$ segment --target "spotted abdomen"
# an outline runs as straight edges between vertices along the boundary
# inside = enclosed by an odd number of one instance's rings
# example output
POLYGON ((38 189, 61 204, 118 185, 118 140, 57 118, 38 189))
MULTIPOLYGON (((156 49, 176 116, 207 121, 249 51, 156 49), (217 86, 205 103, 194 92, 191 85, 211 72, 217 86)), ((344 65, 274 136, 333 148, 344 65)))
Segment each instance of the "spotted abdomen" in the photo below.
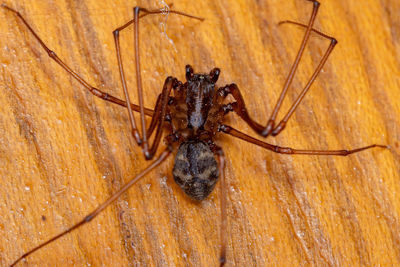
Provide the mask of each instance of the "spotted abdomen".
POLYGON ((203 200, 211 193, 218 179, 219 174, 218 169, 218 165, 211 150, 204 142, 198 141, 188 141, 181 144, 178 150, 175 160, 173 171, 174 180, 183 190, 187 195, 196 200, 203 200))

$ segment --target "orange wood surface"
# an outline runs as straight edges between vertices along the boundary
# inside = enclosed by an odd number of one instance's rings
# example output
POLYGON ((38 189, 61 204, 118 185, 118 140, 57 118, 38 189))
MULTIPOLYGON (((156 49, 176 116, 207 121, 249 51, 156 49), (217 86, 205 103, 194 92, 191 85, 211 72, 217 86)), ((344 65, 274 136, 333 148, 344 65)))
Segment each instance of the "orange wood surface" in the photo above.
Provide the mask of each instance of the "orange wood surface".
MULTIPOLYGON (((354 148, 374 143, 391 145, 391 150, 375 149, 347 157, 288 156, 276 154, 221 134, 217 139, 227 157, 226 172, 228 187, 228 237, 227 266, 400 266, 400 2, 396 0, 327 0, 322 2, 315 27, 337 38, 339 42, 319 77, 281 135, 266 140, 275 144, 307 149, 331 149, 354 148)), ((148 164, 132 139, 126 110, 94 97, 54 62, 47 55, 12 13, 0 9, 0 265, 5 266, 28 250, 77 222, 148 164)), ((220 86, 234 82, 240 87, 252 116, 264 125, 273 108, 302 38, 303 29, 291 25, 277 26, 278 21, 288 19, 306 23, 313 7, 308 1, 248 0, 233 1, 223 0, 183 1, 176 0, 173 8, 206 18, 204 23, 171 15, 167 22, 167 33, 174 45, 163 35, 160 25, 165 16, 142 19, 141 28, 141 50, 146 106, 152 107, 165 79, 170 74, 184 81, 184 66, 189 63, 199 72, 207 72, 216 66, 221 67, 220 86)), ((172 157, 131 189, 92 222, 30 256, 21 266, 218 266, 220 218, 218 186, 208 199, 199 204, 189 200, 174 182, 171 173, 173 162, 172 157)), ((160 1, 54 0, 3 0, 10 6, 19 10, 48 45, 75 70, 94 85, 107 92, 122 97, 112 33, 114 29, 132 18, 132 6, 139 5, 150 8, 162 8, 160 1)), ((307 81, 330 42, 313 35, 279 117, 283 115, 307 81)), ((121 33, 123 55, 129 86, 134 95, 135 81, 133 49, 133 29, 121 33)), ((248 126, 233 114, 226 117, 229 124, 255 136, 248 126)))

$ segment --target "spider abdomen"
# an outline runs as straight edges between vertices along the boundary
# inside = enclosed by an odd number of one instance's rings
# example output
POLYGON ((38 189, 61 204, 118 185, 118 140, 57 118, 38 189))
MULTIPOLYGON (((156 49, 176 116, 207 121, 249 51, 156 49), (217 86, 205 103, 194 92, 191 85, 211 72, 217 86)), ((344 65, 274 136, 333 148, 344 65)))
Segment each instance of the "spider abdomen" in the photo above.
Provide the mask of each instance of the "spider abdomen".
POLYGON ((181 144, 176 155, 173 171, 174 180, 188 196, 195 200, 203 200, 211 193, 218 179, 219 174, 217 161, 216 161, 212 152, 208 146, 203 141, 188 141, 181 144))

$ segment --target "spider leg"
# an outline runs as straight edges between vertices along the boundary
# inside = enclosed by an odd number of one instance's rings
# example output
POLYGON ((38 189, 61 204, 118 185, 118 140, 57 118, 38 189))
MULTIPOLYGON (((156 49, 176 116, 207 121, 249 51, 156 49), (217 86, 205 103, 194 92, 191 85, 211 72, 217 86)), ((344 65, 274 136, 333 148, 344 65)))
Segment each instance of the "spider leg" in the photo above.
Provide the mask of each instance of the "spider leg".
MULTIPOLYGON (((335 38, 322 33, 316 30, 312 29, 312 31, 316 33, 325 38, 330 39, 330 44, 321 60, 313 74, 309 80, 307 84, 302 91, 298 96, 292 105, 287 113, 277 126, 272 130, 271 134, 274 136, 278 135, 285 127, 287 122, 303 99, 313 83, 319 74, 327 60, 329 56, 338 42, 335 38)), ((308 27, 300 23, 289 21, 285 21, 280 23, 280 25, 284 23, 289 23, 304 27, 308 27)))
POLYGON ((225 175, 224 169, 225 165, 225 156, 223 151, 221 147, 217 146, 214 142, 209 146, 218 160, 219 175, 220 183, 220 198, 221 220, 220 240, 221 244, 219 261, 220 263, 220 267, 224 266, 226 262, 226 256, 227 234, 227 211, 226 213, 227 205, 227 199, 228 193, 225 175))
POLYGON ((227 187, 224 170, 225 162, 225 157, 221 149, 219 153, 218 154, 218 162, 220 177, 221 194, 220 198, 221 214, 221 230, 220 234, 221 242, 220 267, 224 266, 226 259, 227 234, 227 214, 226 210, 227 200, 227 187))
POLYGON ((101 204, 92 212, 86 216, 79 222, 75 224, 71 227, 57 235, 44 242, 32 249, 25 253, 12 263, 10 266, 14 266, 23 259, 45 246, 57 240, 63 236, 77 229, 83 225, 90 222, 93 219, 102 211, 118 198, 125 192, 134 184, 155 168, 159 165, 171 154, 172 149, 169 145, 159 156, 156 160, 152 162, 149 166, 136 176, 128 182, 120 189, 105 201, 101 204))
MULTIPOLYGON (((316 70, 314 74, 285 117, 278 125, 275 129, 275 120, 278 112, 286 95, 287 91, 293 80, 293 78, 298 66, 311 32, 316 32, 324 36, 325 35, 317 31, 312 28, 319 8, 319 2, 310 0, 307 0, 314 3, 313 11, 307 26, 302 24, 300 26, 306 27, 306 32, 295 60, 291 68, 280 96, 277 102, 269 120, 268 121, 266 127, 253 120, 249 115, 242 95, 237 85, 235 84, 230 84, 219 89, 219 94, 225 97, 231 94, 237 102, 228 104, 225 107, 227 111, 234 111, 258 134, 265 137, 271 134, 275 135, 282 131, 287 121, 293 113, 314 81, 336 43, 332 44, 334 39, 332 37, 332 42, 316 70)), ((289 22, 281 22, 285 24, 289 22)))
POLYGON ((163 127, 165 119, 167 113, 168 103, 170 99, 170 94, 172 89, 174 85, 177 81, 174 77, 167 77, 163 87, 162 93, 160 95, 156 104, 155 113, 150 124, 148 131, 145 133, 148 139, 156 128, 156 131, 154 139, 150 149, 143 152, 147 160, 152 159, 155 154, 161 139, 163 131, 163 127))
MULTIPOLYGON (((102 91, 95 87, 94 87, 84 80, 80 75, 75 72, 66 64, 60 59, 54 51, 50 50, 44 42, 32 28, 20 13, 4 4, 0 6, 4 8, 9 11, 10 11, 16 15, 23 23, 47 53, 49 57, 55 61, 58 64, 73 77, 81 84, 91 93, 95 96, 107 101, 108 101, 121 106, 126 107, 126 102, 111 95, 102 91)), ((148 108, 144 108, 144 113, 148 116, 152 116, 154 111, 148 108)), ((131 103, 130 108, 135 111, 139 113, 139 106, 131 103)))
MULTIPOLYGON (((151 158, 149 151, 146 129, 146 124, 143 100, 143 94, 141 74, 140 66, 139 43, 139 18, 149 15, 156 14, 162 14, 165 10, 149 10, 137 6, 134 9, 134 19, 128 22, 122 26, 113 31, 120 74, 122 84, 126 100, 126 101, 130 102, 130 98, 126 83, 121 54, 119 39, 119 32, 127 27, 132 24, 134 24, 134 38, 135 52, 136 74, 138 97, 140 113, 140 119, 142 131, 142 135, 140 136, 132 110, 131 106, 127 106, 128 113, 130 122, 132 129, 132 134, 138 145, 141 145, 146 158, 147 159, 151 158), (143 14, 139 15, 141 11, 143 14)), ((171 13, 195 19, 202 20, 202 18, 196 17, 179 11, 169 10, 169 13, 171 13)))
POLYGON ((162 94, 158 95, 155 106, 154 115, 151 120, 151 122, 147 131, 147 138, 149 139, 151 136, 157 125, 157 123, 160 117, 161 105, 161 100, 162 94))
POLYGON ((225 97, 230 94, 233 96, 236 102, 228 104, 225 107, 227 111, 234 111, 258 134, 265 137, 271 134, 275 136, 281 132, 284 129, 287 122, 300 103, 320 72, 337 42, 334 38, 324 34, 312 28, 318 10, 319 4, 317 1, 312 1, 314 4, 313 12, 307 25, 290 21, 284 21, 279 24, 288 23, 294 24, 306 28, 306 32, 304 38, 286 81, 283 89, 269 120, 268 121, 266 127, 253 120, 249 115, 243 98, 237 85, 233 84, 228 85, 219 89, 219 94, 225 97), (278 112, 289 87, 290 86, 307 43, 311 32, 314 32, 322 36, 331 40, 331 43, 320 62, 314 73, 305 87, 299 95, 285 116, 275 128, 275 120, 278 112))
MULTIPOLYGON (((283 20, 285 21, 280 21, 278 24, 278 26, 280 26, 284 24, 291 24, 299 26, 303 28, 307 28, 308 26, 304 24, 297 22, 289 20, 283 20)), ((334 39, 334 38, 320 31, 313 28, 312 27, 311 31, 325 38, 330 40, 334 39)))
POLYGON ((247 123, 257 134, 262 135, 263 130, 264 132, 265 127, 253 120, 248 113, 243 97, 237 85, 235 84, 230 84, 225 86, 218 89, 218 95, 223 97, 224 98, 229 95, 232 95, 236 102, 230 103, 224 105, 224 110, 225 108, 226 112, 233 111, 247 123))
POLYGON ((292 154, 315 155, 328 155, 347 156, 351 154, 357 153, 371 148, 377 147, 384 148, 388 149, 390 147, 383 145, 375 144, 355 149, 349 150, 309 150, 295 149, 288 147, 282 147, 270 144, 259 140, 243 133, 229 126, 225 125, 221 125, 218 130, 230 135, 245 141, 256 145, 272 151, 273 152, 283 154, 292 154))
POLYGON ((307 0, 313 2, 313 9, 303 40, 301 44, 295 60, 286 79, 284 86, 276 104, 264 130, 260 134, 265 137, 272 133, 273 129, 274 131, 275 122, 278 112, 287 93, 288 89, 292 83, 295 73, 298 67, 300 61, 305 49, 305 47, 309 39, 312 29, 320 4, 318 1, 312 0, 307 0))

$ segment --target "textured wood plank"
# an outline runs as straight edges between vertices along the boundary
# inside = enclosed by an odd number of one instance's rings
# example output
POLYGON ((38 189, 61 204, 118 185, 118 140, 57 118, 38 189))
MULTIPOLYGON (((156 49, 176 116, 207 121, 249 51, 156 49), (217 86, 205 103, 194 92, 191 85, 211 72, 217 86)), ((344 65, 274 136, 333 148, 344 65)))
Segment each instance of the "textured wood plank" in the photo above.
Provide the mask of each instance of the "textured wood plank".
MULTIPOLYGON (((400 264, 400 150, 399 146, 400 134, 400 2, 395 0, 376 0, 354 1, 323 1, 315 27, 336 37, 339 42, 322 73, 282 134, 268 140, 273 143, 300 148, 332 149, 357 147, 372 143, 390 144, 391 151, 369 150, 346 158, 278 155, 225 136, 218 138, 228 158, 226 170, 229 187, 228 266, 296 265, 385 266, 400 264)), ((9 264, 22 253, 77 222, 147 164, 130 136, 126 110, 95 98, 47 57, 39 45, 11 13, 0 10, 0 91, 0 265, 9 264)), ((219 85, 234 82, 241 88, 251 113, 260 122, 265 122, 279 94, 302 37, 303 30, 293 26, 276 26, 280 20, 289 19, 306 22, 311 12, 311 4, 301 0, 182 1, 173 2, 176 9, 207 18, 203 23, 173 16, 168 18, 167 31, 177 50, 162 36, 159 24, 164 18, 146 18, 142 24, 143 74, 147 106, 152 106, 165 78, 170 74, 184 80, 184 65, 190 62, 197 71, 205 72, 216 66, 222 69, 219 85)), ((171 173, 172 159, 151 173, 90 224, 44 248, 27 259, 28 265, 157 266, 217 266, 219 252, 219 188, 205 201, 199 204, 190 201, 173 182, 171 173)), ((111 31, 132 18, 132 1, 45 1, 7 0, 7 4, 21 11, 49 46, 75 70, 93 84, 110 93, 122 96, 111 31)), ((318 63, 329 42, 313 35, 283 109, 287 109, 318 63)), ((135 88, 132 41, 132 28, 122 34, 124 59, 130 87, 135 88)), ((251 129, 231 114, 230 124, 252 134, 251 129)), ((158 1, 138 1, 137 5, 159 8, 158 1)))

